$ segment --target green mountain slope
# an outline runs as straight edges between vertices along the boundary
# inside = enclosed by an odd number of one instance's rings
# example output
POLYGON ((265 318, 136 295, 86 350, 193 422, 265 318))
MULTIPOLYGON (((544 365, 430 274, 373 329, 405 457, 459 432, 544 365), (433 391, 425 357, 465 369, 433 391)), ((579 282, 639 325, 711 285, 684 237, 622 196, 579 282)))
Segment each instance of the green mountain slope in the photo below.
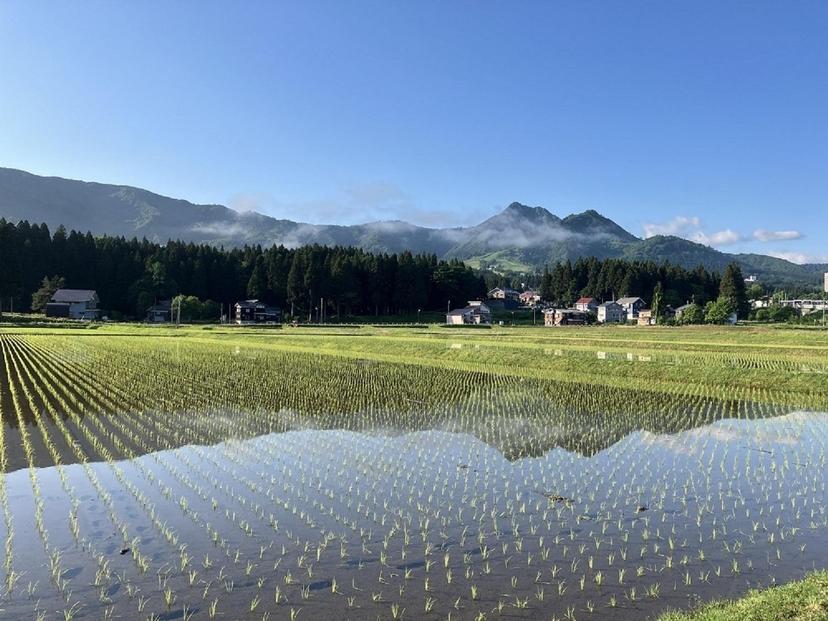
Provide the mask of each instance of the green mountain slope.
POLYGON ((477 225, 463 228, 427 228, 399 221, 383 221, 350 226, 309 224, 250 212, 240 213, 221 205, 201 205, 160 195, 135 187, 38 176, 16 169, 0 168, 0 216, 12 221, 46 222, 53 231, 59 225, 96 234, 143 237, 161 243, 171 239, 234 246, 249 244, 298 246, 308 244, 356 246, 372 252, 427 252, 443 258, 458 258, 480 267, 491 267, 503 271, 530 271, 552 263, 588 256, 674 262, 686 267, 701 265, 719 271, 735 259, 745 271, 773 284, 817 285, 826 266, 794 264, 781 259, 755 254, 728 254, 678 237, 661 236, 641 240, 593 209, 561 218, 542 208, 515 203, 477 225))

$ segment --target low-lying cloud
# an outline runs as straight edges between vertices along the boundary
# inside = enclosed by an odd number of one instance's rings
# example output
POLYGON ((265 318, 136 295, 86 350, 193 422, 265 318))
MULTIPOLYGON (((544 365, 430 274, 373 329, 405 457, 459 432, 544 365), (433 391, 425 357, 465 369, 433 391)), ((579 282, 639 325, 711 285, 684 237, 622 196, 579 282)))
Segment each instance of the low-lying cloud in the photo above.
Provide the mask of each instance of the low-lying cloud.
POLYGON ((671 235, 680 237, 712 247, 727 246, 741 242, 752 241, 766 242, 799 240, 804 237, 799 231, 791 230, 774 231, 763 229, 755 229, 751 235, 742 234, 729 228, 713 232, 707 232, 700 218, 695 216, 678 216, 668 221, 661 223, 647 223, 643 225, 645 239, 657 235, 671 235))
POLYGON ((828 264, 828 255, 815 255, 799 252, 773 252, 769 255, 781 259, 800 265, 809 264, 820 264, 824 263, 828 264))
MULTIPOLYGON (((349 225, 380 221, 404 221, 423 227, 465 226, 477 224, 481 218, 481 211, 440 208, 424 208, 417 205, 416 201, 397 184, 383 181, 368 181, 341 186, 332 196, 306 201, 284 201, 265 193, 239 193, 229 198, 228 205, 239 213, 256 212, 273 217, 317 224, 334 224, 349 225)), ((494 206, 491 211, 483 210, 482 217, 494 214, 494 206)))
POLYGON ((773 241, 795 240, 800 239, 803 237, 802 233, 794 230, 772 231, 761 229, 754 230, 753 236, 756 240, 764 242, 773 241))

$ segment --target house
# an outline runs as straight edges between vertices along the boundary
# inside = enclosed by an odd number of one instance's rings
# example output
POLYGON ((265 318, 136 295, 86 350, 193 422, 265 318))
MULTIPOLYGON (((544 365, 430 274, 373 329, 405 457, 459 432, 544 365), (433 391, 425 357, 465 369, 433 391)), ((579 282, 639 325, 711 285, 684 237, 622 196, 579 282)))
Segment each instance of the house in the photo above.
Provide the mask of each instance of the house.
POLYGON ((544 326, 548 327, 572 325, 587 325, 587 312, 576 309, 558 309, 550 308, 544 310, 544 326))
POLYGON ((597 312, 598 304, 597 300, 592 297, 580 297, 576 302, 574 306, 575 309, 585 312, 597 312))
POLYGON ((151 323, 164 323, 172 320, 172 304, 171 300, 162 300, 151 306, 147 309, 145 321, 151 323))
POLYGON ((614 301, 610 301, 599 305, 597 308, 598 323, 622 323, 626 321, 627 317, 624 307, 614 301))
POLYGON ((675 308, 674 315, 676 319, 680 319, 685 312, 695 304, 692 303, 688 303, 675 308))
POLYGON ((503 288, 497 287, 488 292, 488 296, 490 299, 503 300, 513 300, 517 301, 521 298, 519 292, 513 289, 507 287, 503 288))
POLYGON ((469 301, 466 307, 459 309, 451 310, 446 316, 446 323, 449 325, 466 325, 471 324, 486 325, 491 324, 491 311, 488 306, 479 301, 469 301))
POLYGON ((625 310, 627 319, 630 320, 637 319, 640 310, 644 308, 645 304, 644 300, 639 297, 623 297, 616 301, 625 310))
POLYGON ((100 313, 98 306, 99 300, 96 291, 92 290, 68 289, 58 289, 52 296, 45 309, 46 317, 62 317, 87 320, 97 319, 100 313))
POLYGON ((278 323, 281 319, 281 313, 279 309, 267 305, 257 299, 252 299, 236 302, 234 309, 234 323, 241 324, 268 323, 278 323))
POLYGON ((638 314, 637 321, 637 325, 642 326, 656 325, 656 318, 653 314, 652 309, 641 309, 638 314))
POLYGON ((536 291, 528 290, 520 293, 519 298, 522 304, 529 306, 533 306, 541 300, 541 296, 536 291))

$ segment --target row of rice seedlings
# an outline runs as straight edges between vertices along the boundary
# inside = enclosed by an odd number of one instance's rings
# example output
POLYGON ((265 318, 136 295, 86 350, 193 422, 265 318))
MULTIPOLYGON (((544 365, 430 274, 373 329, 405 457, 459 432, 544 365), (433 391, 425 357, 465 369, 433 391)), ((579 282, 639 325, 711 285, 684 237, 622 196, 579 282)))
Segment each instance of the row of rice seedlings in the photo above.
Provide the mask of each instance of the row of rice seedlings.
MULTIPOLYGON (((64 369, 49 367, 48 363, 44 362, 44 366, 54 373, 53 387, 63 391, 71 390, 75 396, 94 407, 102 404, 93 383, 84 387, 86 383, 80 376, 68 376, 64 369), (90 390, 86 393, 80 393, 81 386, 90 390)), ((134 458, 138 456, 124 441, 130 432, 114 417, 110 417, 111 427, 104 427, 100 421, 100 416, 86 417, 91 419, 97 430, 98 434, 109 438, 112 444, 119 449, 123 457, 134 458)), ((130 492, 141 502, 160 535, 173 546, 178 543, 174 533, 163 525, 157 517, 153 517, 154 511, 153 505, 147 501, 141 490, 133 485, 128 481, 122 481, 130 492)), ((161 481, 145 470, 140 462, 135 461, 131 463, 148 483, 157 485, 163 495, 169 496, 169 492, 161 481)), ((116 471, 120 472, 120 466, 114 463, 116 459, 102 444, 98 443, 99 450, 116 471)), ((131 436, 134 441, 136 436, 131 436)))
MULTIPOLYGON (((41 383, 47 387, 48 393, 59 403, 63 413, 68 415, 74 426, 98 453, 105 462, 116 478, 127 489, 131 491, 143 508, 147 506, 141 502, 141 493, 125 476, 121 467, 117 465, 112 455, 100 441, 95 433, 86 426, 85 421, 95 417, 81 418, 75 408, 65 399, 76 395, 69 392, 65 384, 50 374, 50 369, 42 364, 44 360, 29 358, 33 362, 31 369, 41 383)), ((137 566, 143 574, 149 567, 149 559, 141 553, 138 545, 139 539, 130 537, 129 529, 126 523, 116 517, 112 501, 112 495, 104 489, 95 473, 88 466, 88 460, 67 429, 67 440, 80 453, 87 475, 101 498, 108 507, 113 523, 117 525, 117 530, 121 535, 124 548, 130 550, 137 566)), ((156 518, 153 523, 162 535, 167 532, 156 518)), ((152 514, 152 506, 147 509, 152 514)), ((58 415, 54 420, 61 420, 58 415)))
MULTIPOLYGON (((328 520, 331 511, 340 516, 346 515, 344 500, 331 501, 331 493, 336 498, 336 488, 335 479, 331 479, 329 474, 325 473, 325 480, 331 482, 322 485, 316 484, 317 493, 322 495, 312 499, 305 484, 301 483, 295 484, 297 473, 285 473, 284 491, 290 492, 290 496, 284 496, 271 493, 272 499, 260 485, 255 477, 265 473, 267 462, 274 457, 268 450, 266 454, 270 456, 264 461, 258 459, 258 453, 251 453, 242 445, 234 445, 230 447, 224 447, 227 453, 225 456, 230 462, 235 464, 233 469, 221 477, 230 476, 234 480, 238 479, 241 483, 239 487, 222 489, 222 494, 226 494, 227 504, 236 507, 241 511, 245 511, 244 518, 242 513, 232 513, 232 517, 226 522, 231 528, 246 529, 250 527, 250 520, 246 517, 246 513, 252 513, 253 519, 257 518, 264 522, 263 508, 256 499, 260 499, 264 496, 270 498, 274 505, 283 507, 283 516, 298 515, 300 521, 308 528, 319 528, 319 520, 328 520), (259 463, 260 471, 253 476, 243 474, 245 470, 250 470, 251 464, 259 463), (287 507, 283 504, 277 504, 275 498, 281 498, 281 503, 287 503, 287 507), (321 503, 325 503, 325 510, 321 510, 321 503), (308 508, 302 510, 303 505, 308 508), (338 506, 339 511, 333 507, 338 506)), ((549 505, 550 499, 542 495, 530 501, 526 498, 531 498, 524 489, 515 489, 514 494, 510 490, 510 480, 507 476, 506 483, 483 480, 483 488, 485 492, 482 496, 473 498, 484 502, 496 502, 501 503, 499 512, 491 513, 482 512, 483 520, 484 528, 489 528, 494 535, 494 541, 487 541, 486 546, 491 543, 493 547, 499 542, 503 544, 502 538, 510 540, 513 534, 526 526, 525 520, 532 518, 539 511, 541 506, 549 505), (510 531, 509 535, 498 529, 494 522, 509 521, 510 531), (505 492, 498 491, 498 485, 505 486, 505 492), (500 539, 496 536, 500 533, 500 539)), ((361 497, 357 496, 362 507, 358 507, 357 514, 362 516, 359 520, 367 520, 368 524, 361 526, 369 532, 381 532, 381 529, 386 529, 384 534, 381 538, 381 543, 384 554, 385 565, 381 562, 382 566, 388 565, 393 558, 392 553, 396 541, 401 537, 404 543, 405 535, 399 534, 403 527, 408 528, 413 522, 405 523, 406 514, 400 514, 402 508, 393 506, 398 503, 403 503, 404 498, 410 498, 412 503, 418 502, 422 504, 422 497, 415 501, 413 494, 408 496, 398 493, 392 493, 393 503, 389 505, 388 494, 382 494, 383 490, 375 486, 371 491, 366 491, 365 495, 361 497), (390 534, 395 526, 397 530, 390 534), (397 522, 391 527, 392 522, 397 522), (388 530, 389 526, 392 530, 388 530)), ((583 513, 574 513, 575 503, 568 503, 562 501, 565 506, 560 508, 560 515, 556 514, 554 523, 550 522, 546 529, 547 533, 556 532, 559 536, 564 530, 565 525, 569 524, 571 534, 579 525, 579 521, 600 519, 602 529, 608 529, 601 536, 606 536, 612 526, 609 516, 587 518, 582 517, 591 513, 597 516, 602 514, 591 510, 590 503, 596 502, 596 498, 587 496, 587 502, 579 510, 584 509, 583 513), (571 520, 575 522, 573 527, 571 520)), ((442 532, 448 530, 452 524, 456 526, 465 525, 467 520, 462 515, 457 518, 447 521, 445 516, 453 514, 457 509, 450 500, 445 500, 440 504, 434 506, 429 503, 417 510, 419 514, 418 526, 428 528, 427 522, 433 519, 435 524, 440 524, 442 532)), ((591 564, 588 557, 584 558, 580 546, 593 544, 577 535, 571 542, 577 541, 579 558, 575 568, 582 572, 581 567, 588 566, 593 573, 588 574, 575 572, 573 578, 577 575, 580 588, 578 591, 583 590, 591 577, 593 583, 600 587, 606 584, 606 573, 603 568, 595 569, 600 566, 598 561, 594 556, 591 564)), ((406 464, 395 463, 392 453, 387 459, 378 457, 375 449, 361 465, 363 476, 367 473, 379 469, 386 477, 390 473, 399 471, 404 473, 408 471, 409 475, 406 481, 399 481, 399 490, 405 489, 405 485, 411 482, 410 468, 405 468, 406 464)), ((445 480, 452 470, 449 466, 441 467, 434 477, 434 472, 429 472, 427 477, 422 481, 423 485, 418 489, 418 493, 427 494, 434 496, 437 492, 444 500, 449 494, 447 489, 439 487, 437 482, 445 480), (431 489, 427 488, 429 480, 431 484, 431 489)), ((233 416, 239 415, 239 425, 245 427, 242 433, 247 433, 246 425, 250 425, 250 431, 263 421, 276 420, 272 412, 263 411, 259 410, 252 415, 247 412, 241 408, 228 411, 233 416), (256 418, 260 419, 257 423, 256 418)), ((540 547, 530 552, 530 542, 529 538, 524 538, 519 545, 521 550, 517 550, 518 544, 507 541, 515 549, 509 548, 510 552, 518 551, 522 554, 526 554, 527 565, 531 565, 528 555, 535 553, 534 561, 543 557, 544 552, 540 551, 540 547)), ((454 455, 453 448, 449 443, 446 447, 445 459, 440 458, 436 459, 433 452, 425 451, 417 456, 422 460, 433 460, 440 464, 446 463, 450 464, 454 455)), ((372 425, 392 420, 388 411, 382 408, 367 411, 366 417, 372 425)), ((459 409, 463 410, 479 406, 481 401, 480 396, 486 396, 486 391, 481 392, 474 390, 469 390, 468 402, 461 402, 459 409)), ((450 560, 444 564, 446 570, 444 587, 451 587, 457 584, 457 571, 450 560)), ((724 490, 724 495, 720 488, 719 497, 710 500, 709 506, 714 508, 716 502, 722 503, 730 501, 735 493, 741 491, 730 486, 724 490)), ((313 544, 312 539, 300 537, 294 532, 289 536, 285 535, 288 541, 300 549, 313 544)), ((299 480, 317 480, 323 472, 318 466, 310 469, 302 468, 302 473, 299 480)), ((202 485, 189 475, 180 473, 175 478, 180 483, 193 489, 197 489, 202 485)), ((426 547, 431 546, 430 552, 427 556, 433 555, 436 546, 445 545, 446 541, 441 541, 442 537, 432 540, 430 535, 422 538, 426 547)), ((521 487, 527 487, 530 483, 535 484, 549 482, 548 476, 527 475, 528 479, 524 478, 521 487)), ((671 548, 669 536, 666 544, 659 543, 663 538, 656 529, 656 537, 652 546, 663 546, 669 549, 676 549, 681 546, 674 540, 671 548)), ((377 544, 376 538, 370 535, 364 535, 360 538, 362 546, 368 546, 377 544)), ((662 496, 649 500, 653 504, 654 510, 664 508, 665 500, 662 496)), ((317 550, 321 549, 323 551, 317 553, 321 559, 325 554, 325 542, 328 537, 323 537, 316 542, 317 550)), ((670 482, 666 480, 658 480, 655 485, 655 489, 669 489, 670 482)), ((664 560, 660 572, 672 570, 675 560, 668 561, 664 560)), ((296 454, 306 458, 307 446, 303 444, 296 447, 296 454)), ((714 527, 712 537, 722 537, 726 535, 725 526, 720 530, 714 527)), ((300 588, 301 601, 306 601, 305 593, 309 599, 312 595, 304 586, 300 588)), ((223 472, 224 470, 220 463, 213 463, 210 471, 215 472, 223 472)), ((727 458, 711 456, 711 468, 727 458)), ((493 423, 496 428, 505 427, 509 424, 509 419, 505 418, 500 422, 493 423)), ((475 571, 471 564, 463 563, 464 573, 475 571)), ((402 558, 411 553, 402 547, 399 552, 394 552, 402 558)), ((402 417, 419 415, 418 411, 413 409, 404 413, 402 417)), ((540 529, 540 522, 532 522, 529 526, 530 534, 533 528, 540 529)), ((479 597, 480 591, 480 585, 476 583, 471 583, 468 588, 472 591, 471 586, 476 586, 475 590, 479 597)), ((520 597, 520 607, 528 605, 523 594, 515 597, 520 597)), ((602 475, 612 479, 619 468, 610 469, 609 475, 602 475)), ((216 476, 212 474, 214 487, 222 485, 216 476)), ((63 382, 76 381, 72 376, 65 376, 62 380, 63 382)), ((435 582, 431 581, 428 592, 434 594, 435 582)), ((384 574, 383 580, 387 583, 392 581, 390 574, 384 574)), ((323 446, 323 448, 329 451, 336 448, 336 444, 323 446)), ((374 600, 374 593, 371 594, 372 603, 380 606, 383 602, 374 600)), ((305 560, 300 564, 297 557, 297 567, 301 565, 303 570, 307 569, 305 560)), ((725 515, 724 520, 737 518, 732 509, 730 517, 725 515)), ((235 558, 239 559, 239 553, 243 550, 241 545, 236 550, 235 558)), ((738 542, 728 541, 728 545, 733 550, 738 542)), ((193 462, 189 470, 191 474, 198 468, 193 462)), ((571 548, 560 556, 565 557, 569 554, 574 554, 571 548)), ((127 432, 126 426, 119 429, 121 436, 127 432)), ((163 430, 164 426, 159 420, 156 429, 163 430)), ((201 501, 205 501, 205 493, 197 494, 201 501)), ((351 517, 351 524, 356 528, 356 517, 351 517)), ((360 595, 350 595, 356 604, 360 595)), ((341 581, 335 590, 332 586, 332 591, 342 590, 341 581)), ((209 472, 202 469, 203 476, 210 477, 209 472)), ((395 602, 398 612, 403 604, 395 602)), ((552 556, 554 559, 554 551, 546 553, 547 557, 552 556)), ((187 398, 173 395, 173 399, 183 398, 186 403, 187 398)), ((579 489, 577 485, 570 483, 574 491, 579 489)), ((598 506, 600 510, 605 511, 614 507, 607 508, 598 506)), ((820 519, 818 514, 811 514, 812 518, 820 519)), ((300 465, 308 463, 308 459, 300 461, 300 465)), ((604 543, 596 543, 596 547, 610 544, 604 543)), ((654 551, 655 558, 661 558, 658 552, 654 551)), ((637 493, 641 494, 642 486, 637 488, 637 493)), ((408 504, 408 511, 412 510, 413 504, 408 504)), ((231 541, 234 537, 228 536, 225 541, 231 541)), ((477 531, 478 536, 485 531, 481 529, 477 531)), ((494 557, 491 553, 487 553, 491 561, 494 557)), ((744 566, 740 569, 737 564, 737 571, 744 571, 744 566)), ((199 416, 207 416, 208 412, 203 412, 199 416)), ((520 579, 520 575, 512 575, 515 579, 520 579)), ((369 382, 364 385, 368 387, 374 386, 369 382)), ((603 477, 592 482, 600 483, 603 477)), ((785 534, 784 530, 779 532, 780 537, 785 534)), ((244 565, 245 572, 251 565, 244 565)), ((251 605, 256 601, 255 597, 250 601, 251 605)), ((137 430, 141 426, 129 427, 137 430)), ((553 504, 557 505, 560 501, 554 500, 553 504)), ((647 541, 651 541, 651 537, 648 533, 647 541)), ((431 606, 433 610, 436 604, 432 602, 431 606)), ((463 552, 463 558, 465 561, 465 554, 470 552, 463 552)), ((768 498, 771 492, 766 490, 768 498)), ((471 601, 477 601, 473 595, 471 601)), ((686 573, 682 580, 687 580, 686 573)), ((649 515, 641 520, 649 519, 649 515)), ((506 565, 505 556, 502 560, 506 565)), ((254 567, 250 572, 256 572, 254 567)), ((560 574, 560 568, 555 573, 560 574)), ((228 516, 227 509, 224 516, 228 516)), ((260 555, 267 554, 260 551, 260 555)), ((558 589, 562 583, 558 582, 558 589)), ((554 472, 556 469, 547 469, 554 472)), ((208 456, 211 451, 206 451, 208 456)), ((710 471, 707 476, 712 476, 710 471)), ((482 414, 486 410, 480 410, 482 414)), ((144 450, 145 446, 139 446, 144 450)), ((468 469, 462 469, 467 473, 468 469)), ((458 481, 455 479, 455 487, 458 481)), ((645 568, 645 574, 649 570, 645 568)), ((378 584, 384 583, 378 580, 378 584)), ((621 471, 627 470, 623 467, 621 471)), ((426 597, 433 597, 431 594, 426 597)), ((95 380, 90 380, 94 384, 95 380)), ((172 393, 172 389, 167 389, 172 393)), ((520 398, 525 401, 525 397, 520 398)), ((340 471, 341 476, 344 471, 340 471)), ((399 476, 394 479, 399 480, 399 476)), ((587 483, 591 482, 587 478, 587 483)), ((339 498, 343 498, 340 493, 339 498)), ((628 509, 628 505, 623 505, 628 509)), ((302 554, 298 554, 300 559, 302 554)), ((473 579, 475 574, 471 574, 473 579)), ((347 468, 344 473, 348 472, 347 468)), ((206 461, 210 461, 208 457, 206 461)))
MULTIPOLYGON (((187 491, 198 490, 191 481, 174 468, 170 468, 169 465, 156 458, 156 462, 163 465, 169 471, 185 486, 191 489, 187 491)), ((189 568, 187 563, 182 560, 181 569, 182 574, 186 569, 189 576, 190 587, 192 586, 197 575, 197 571, 189 568)), ((182 495, 182 500, 180 504, 186 515, 190 517, 198 524, 196 520, 197 514, 187 510, 182 495)), ((185 547, 181 547, 180 552, 182 558, 187 560, 187 555, 185 551, 185 547)), ((167 499, 172 495, 167 487, 164 492, 167 499)), ((165 591, 165 597, 168 599, 173 599, 173 596, 169 595, 169 591, 165 591)), ((210 587, 209 583, 202 591, 206 594, 210 587)), ((165 573, 163 581, 164 587, 168 577, 165 573)), ((146 472, 138 463, 138 469, 146 474, 146 472)), ((78 381, 83 382, 82 378, 68 378, 78 381)), ((204 493, 202 492, 199 494, 204 498, 204 493)), ((94 399, 89 401, 94 403, 94 399)), ((132 454, 128 456, 134 457, 132 454)), ((105 398, 98 397, 104 400, 105 398)), ((154 458, 155 456, 150 456, 154 458)))
MULTIPOLYGON (((45 410, 51 415, 52 419, 68 445, 73 449, 77 461, 82 464, 85 476, 106 507, 107 515, 116 532, 125 532, 125 527, 114 511, 111 500, 103 488, 97 476, 88 463, 88 458, 64 423, 61 416, 41 386, 41 382, 34 377, 30 359, 22 348, 15 351, 15 344, 9 349, 14 352, 28 382, 35 392, 45 410)), ((64 474, 60 457, 56 450, 52 450, 53 459, 60 472, 64 490, 71 501, 71 507, 68 518, 70 531, 77 547, 86 552, 95 562, 96 568, 93 586, 97 588, 99 601, 104 604, 112 602, 107 594, 115 585, 113 572, 110 567, 110 562, 106 555, 98 549, 96 543, 83 535, 78 517, 80 503, 74 488, 64 474)), ((130 594, 136 590, 131 583, 126 582, 125 587, 130 594)), ((132 540, 133 554, 138 554, 137 541, 132 540)), ((38 424, 42 431, 46 428, 44 422, 39 419, 38 424)), ((32 402, 31 409, 37 413, 38 407, 32 402)), ((106 613, 113 612, 110 607, 106 613)))
MULTIPOLYGON (((569 397, 570 402, 580 401, 580 406, 583 410, 585 404, 589 404, 589 395, 582 395, 574 394, 569 397)), ((680 405, 676 405, 674 409, 685 409, 694 410, 699 409, 692 404, 682 404, 680 405)), ((347 389, 343 389, 338 395, 338 399, 343 394, 347 395, 349 392, 353 392, 354 388, 353 385, 347 389)), ((249 400, 254 400, 261 404, 262 400, 258 398, 262 395, 254 393, 249 400)), ((625 397, 631 397, 632 395, 625 394, 621 393, 616 397, 620 397, 619 401, 623 401, 625 397)), ((663 419, 670 420, 669 417, 664 417, 664 408, 659 408, 662 421, 663 419)), ((243 387, 238 391, 244 394, 248 394, 249 392, 246 387, 243 387)), ((489 395, 488 399, 484 397, 481 401, 481 403, 485 403, 491 400, 491 395, 489 395)), ((265 382, 258 382, 258 385, 267 387, 269 383, 265 382)), ((159 365, 163 368, 167 368, 167 365, 159 365)), ((589 408, 593 411, 598 408, 589 408)), ((737 406, 742 405, 737 402, 736 404, 737 406)), ((301 408, 301 404, 298 404, 298 408, 301 408)), ((735 414, 739 414, 738 410, 736 410, 735 414)), ((292 403, 291 405, 297 406, 297 404, 292 403)), ((720 416, 724 414, 723 411, 720 415, 720 416)), ((492 388, 496 391, 498 389, 492 388)), ((674 400, 673 403, 677 403, 674 400)), ((655 406, 653 409, 656 410, 655 406)), ((410 404, 408 407, 410 408, 410 404)), ((569 418, 571 419, 571 415, 569 418)))
POLYGON ((2 506, 4 527, 5 527, 3 573, 4 571, 4 588, 6 594, 11 594, 19 575, 14 568, 14 528, 8 498, 6 483, 7 463, 5 429, 9 413, 3 410, 4 394, 4 382, 0 379, 0 506, 2 506))
MULTIPOLYGON (((22 382, 16 362, 13 357, 9 355, 8 347, 5 340, 0 339, 0 349, 6 374, 6 384, 9 389, 12 405, 18 419, 21 438, 28 463, 28 472, 33 492, 34 508, 34 523, 42 545, 45 557, 48 561, 50 581, 63 600, 65 611, 71 611, 76 607, 76 603, 72 601, 72 594, 70 582, 65 579, 61 552, 50 545, 48 529, 45 527, 44 512, 45 501, 40 486, 37 470, 34 465, 34 454, 27 426, 23 418, 23 407, 21 401, 23 397, 20 393, 22 382), (21 387, 17 386, 20 381, 21 387)), ((45 611, 41 611, 38 615, 40 619, 45 615, 45 611)), ((27 398, 29 393, 24 393, 27 398)))

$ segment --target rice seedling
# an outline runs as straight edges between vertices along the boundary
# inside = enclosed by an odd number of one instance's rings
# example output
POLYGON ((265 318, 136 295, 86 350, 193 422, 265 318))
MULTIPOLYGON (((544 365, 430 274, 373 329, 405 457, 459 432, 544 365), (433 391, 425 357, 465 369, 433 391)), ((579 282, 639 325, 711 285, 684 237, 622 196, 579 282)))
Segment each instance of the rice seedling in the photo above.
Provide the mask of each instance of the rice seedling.
MULTIPOLYGON (((753 579, 767 570, 789 576, 820 561, 820 537, 825 531, 825 415, 793 412, 794 407, 824 404, 824 393, 791 383, 788 391, 692 383, 644 385, 608 345, 601 367, 624 366, 633 377, 597 392, 578 382, 565 382, 553 368, 502 374, 472 360, 474 348, 435 350, 430 335, 385 340, 385 347, 408 347, 419 354, 411 364, 366 344, 361 352, 376 362, 364 365, 350 357, 350 340, 334 354, 297 338, 278 345, 235 336, 230 340, 187 336, 174 342, 57 335, 2 334, 0 490, 7 599, 20 616, 26 605, 36 619, 32 590, 74 615, 70 568, 87 564, 98 595, 99 618, 129 613, 156 616, 176 608, 188 619, 199 604, 210 619, 234 609, 265 618, 290 601, 290 618, 339 606, 369 618, 403 616, 405 609, 482 619, 509 606, 517 614, 565 618, 633 604, 659 610, 663 589, 706 598, 730 588, 735 577, 753 579), (109 552, 90 520, 90 497, 97 516, 117 535, 117 550, 109 552), (20 536, 40 538, 40 570, 18 553, 20 536), (9 489, 28 498, 21 508, 8 502, 9 489), (491 597, 492 613, 465 609, 491 597), (61 497, 45 493, 47 482, 61 497), (174 558, 168 566, 151 559, 174 558)), ((683 363, 768 371, 789 368, 790 356, 763 351, 727 357, 688 350, 683 363)), ((515 339, 495 354, 505 361, 538 345, 515 339)), ((586 369, 593 364, 570 350, 554 359, 586 369)))

